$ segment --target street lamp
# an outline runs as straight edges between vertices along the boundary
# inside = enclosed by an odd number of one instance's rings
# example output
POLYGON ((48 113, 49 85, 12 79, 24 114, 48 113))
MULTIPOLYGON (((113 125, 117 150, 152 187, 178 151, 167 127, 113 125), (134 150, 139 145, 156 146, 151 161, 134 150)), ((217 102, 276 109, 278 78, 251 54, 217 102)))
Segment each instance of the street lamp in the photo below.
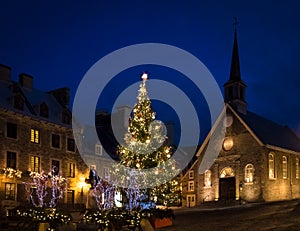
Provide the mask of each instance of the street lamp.
POLYGON ((83 177, 81 177, 79 183, 78 184, 78 188, 80 188, 80 193, 81 203, 83 204, 84 189, 84 187, 88 186, 87 185, 85 181, 85 178, 83 177))

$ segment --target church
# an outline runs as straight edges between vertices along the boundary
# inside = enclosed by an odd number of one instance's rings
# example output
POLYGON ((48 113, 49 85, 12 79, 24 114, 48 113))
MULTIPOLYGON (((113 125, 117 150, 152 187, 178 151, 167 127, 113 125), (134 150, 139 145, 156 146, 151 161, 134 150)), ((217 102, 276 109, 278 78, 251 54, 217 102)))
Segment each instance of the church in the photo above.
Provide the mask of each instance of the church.
POLYGON ((213 201, 222 204, 222 202, 235 203, 240 203, 270 201, 285 200, 300 198, 300 173, 299 169, 300 149, 300 139, 289 127, 280 125, 247 110, 246 93, 245 95, 246 86, 241 76, 236 28, 235 30, 230 73, 229 79, 224 85, 224 101, 225 105, 223 110, 200 147, 197 152, 195 161, 182 177, 182 205, 188 207, 199 206, 213 201), (214 153, 206 153, 209 142, 214 142, 221 137, 220 148, 214 153), (205 155, 211 155, 215 157, 207 167, 203 169, 205 159, 205 155), (223 135, 216 134, 223 129, 223 135))

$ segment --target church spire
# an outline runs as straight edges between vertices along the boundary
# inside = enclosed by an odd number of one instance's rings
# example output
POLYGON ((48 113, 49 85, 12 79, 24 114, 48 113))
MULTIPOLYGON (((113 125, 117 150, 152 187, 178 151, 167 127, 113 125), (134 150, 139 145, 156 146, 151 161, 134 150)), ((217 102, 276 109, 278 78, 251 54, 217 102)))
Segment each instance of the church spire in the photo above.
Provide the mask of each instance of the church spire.
POLYGON ((224 101, 232 106, 237 110, 240 112, 245 114, 247 110, 247 104, 245 100, 245 92, 246 86, 241 77, 240 66, 238 48, 236 27, 238 23, 236 18, 235 16, 234 29, 234 40, 232 54, 232 58, 230 72, 229 80, 224 84, 224 90, 225 92, 224 101))
POLYGON ((234 29, 234 39, 232 55, 232 59, 230 73, 230 80, 234 81, 238 81, 241 80, 240 66, 239 59, 238 48, 237 37, 237 33, 236 29, 238 22, 236 17, 235 16, 234 29))

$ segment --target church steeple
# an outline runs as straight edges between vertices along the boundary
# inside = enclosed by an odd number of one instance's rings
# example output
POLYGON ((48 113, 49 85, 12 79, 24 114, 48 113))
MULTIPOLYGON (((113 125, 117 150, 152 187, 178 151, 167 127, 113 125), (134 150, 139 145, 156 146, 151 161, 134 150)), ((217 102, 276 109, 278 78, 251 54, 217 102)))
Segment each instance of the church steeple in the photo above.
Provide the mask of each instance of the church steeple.
POLYGON ((247 108, 247 104, 245 100, 245 92, 246 86, 241 77, 240 66, 238 49, 237 36, 236 25, 237 27, 237 18, 235 18, 234 27, 234 41, 233 45, 232 58, 230 72, 229 80, 224 84, 224 88, 225 94, 224 101, 232 106, 237 110, 242 113, 246 114, 247 108))
POLYGON ((234 39, 232 55, 232 59, 230 73, 230 80, 235 81, 240 81, 241 79, 240 67, 239 58, 238 49, 237 36, 236 27, 235 25, 234 35, 234 39))

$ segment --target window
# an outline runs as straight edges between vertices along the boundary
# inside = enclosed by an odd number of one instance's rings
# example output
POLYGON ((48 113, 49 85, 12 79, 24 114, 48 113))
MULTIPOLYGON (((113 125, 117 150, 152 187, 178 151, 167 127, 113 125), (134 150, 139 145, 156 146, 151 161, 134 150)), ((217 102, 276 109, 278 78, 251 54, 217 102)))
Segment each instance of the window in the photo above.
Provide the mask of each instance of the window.
POLYGON ((67 124, 71 124, 71 118, 68 112, 67 111, 63 111, 65 112, 62 112, 62 123, 67 124))
POLYGON ((75 140, 72 138, 67 138, 67 151, 75 152, 75 140))
POLYGON ((68 190, 67 193, 67 204, 74 204, 74 190, 68 190))
POLYGON ((287 157, 285 156, 283 156, 282 161, 282 171, 283 179, 287 179, 288 174, 287 173, 288 164, 287 163, 287 157))
POLYGON ((104 178, 105 180, 109 180, 110 179, 110 175, 109 168, 104 168, 104 178))
POLYGON ((296 179, 299 179, 300 178, 299 171, 299 160, 300 159, 296 158, 295 169, 295 175, 296 179))
POLYGON ((75 176, 75 164, 73 163, 68 163, 68 172, 67 176, 71 178, 74 178, 75 176))
POLYGON ((8 122, 7 125, 7 132, 6 130, 7 137, 17 139, 17 124, 11 123, 8 122))
POLYGON ((194 207, 196 204, 195 195, 187 195, 187 206, 190 207, 194 207))
POLYGON ((220 174, 220 178, 234 177, 235 176, 234 171, 231 167, 226 167, 223 169, 222 170, 220 174))
POLYGON ((49 110, 47 104, 46 103, 42 103, 40 106, 40 116, 43 117, 48 118, 49 114, 49 110))
POLYGON ((102 155, 102 146, 100 144, 96 144, 95 147, 95 151, 96 155, 102 155))
POLYGON ((274 179, 275 177, 275 165, 274 154, 270 153, 269 156, 269 162, 268 160, 269 164, 269 177, 270 179, 274 179))
POLYGON ((254 172, 254 168, 253 164, 247 164, 245 167, 245 179, 244 179, 246 183, 253 183, 254 172))
POLYGON ((8 168, 16 169, 16 152, 7 151, 6 166, 8 168))
POLYGON ((34 172, 40 172, 40 157, 36 156, 31 156, 31 161, 30 159, 31 167, 31 171, 34 172))
POLYGON ((59 150, 60 146, 60 135, 54 134, 52 134, 52 147, 54 148, 58 148, 59 150))
POLYGON ((15 200, 16 190, 16 185, 12 183, 5 183, 5 200, 15 200))
POLYGON ((24 100, 22 96, 18 94, 19 95, 15 95, 14 98, 14 108, 22 111, 24 110, 24 100))
POLYGON ((56 160, 52 160, 51 165, 51 170, 54 176, 55 175, 59 175, 60 167, 60 161, 56 160))
POLYGON ((189 181, 188 184, 188 191, 194 191, 194 181, 189 181))
POLYGON ((40 141, 39 134, 40 136, 39 131, 40 130, 35 129, 31 129, 31 134, 30 141, 33 143, 37 143, 37 145, 40 141))
POLYGON ((206 170, 204 174, 204 186, 207 187, 211 187, 211 171, 210 170, 206 170))
POLYGON ((194 172, 195 171, 191 170, 189 172, 189 179, 194 179, 194 172))
POLYGON ((228 151, 232 149, 234 142, 233 144, 233 139, 230 137, 228 137, 224 139, 223 144, 223 149, 226 151, 228 151))

